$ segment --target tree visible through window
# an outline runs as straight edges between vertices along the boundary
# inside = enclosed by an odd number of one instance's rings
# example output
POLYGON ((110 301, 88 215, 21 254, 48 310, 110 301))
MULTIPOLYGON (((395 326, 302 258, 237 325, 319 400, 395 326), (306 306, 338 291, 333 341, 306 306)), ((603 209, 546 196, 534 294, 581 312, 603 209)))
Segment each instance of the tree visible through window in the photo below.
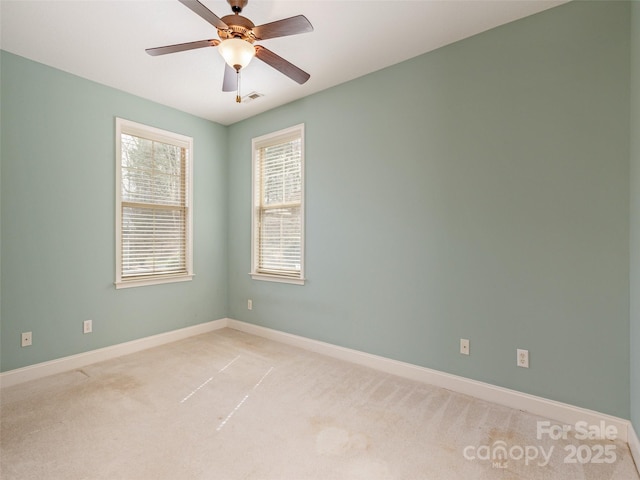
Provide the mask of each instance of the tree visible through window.
POLYGON ((190 182, 192 139, 119 119, 117 123, 118 170, 117 209, 117 274, 116 283, 117 287, 190 279, 192 275, 191 248, 191 231, 190 182))

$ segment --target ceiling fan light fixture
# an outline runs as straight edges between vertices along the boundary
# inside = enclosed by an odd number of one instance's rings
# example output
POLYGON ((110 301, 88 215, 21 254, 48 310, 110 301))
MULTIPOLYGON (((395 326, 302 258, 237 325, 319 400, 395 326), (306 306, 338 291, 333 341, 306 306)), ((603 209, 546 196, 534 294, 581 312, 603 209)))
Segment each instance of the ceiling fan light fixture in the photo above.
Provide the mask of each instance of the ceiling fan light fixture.
POLYGON ((231 38, 221 42, 218 47, 219 51, 226 63, 237 71, 247 66, 255 55, 255 47, 247 41, 237 38, 231 38))

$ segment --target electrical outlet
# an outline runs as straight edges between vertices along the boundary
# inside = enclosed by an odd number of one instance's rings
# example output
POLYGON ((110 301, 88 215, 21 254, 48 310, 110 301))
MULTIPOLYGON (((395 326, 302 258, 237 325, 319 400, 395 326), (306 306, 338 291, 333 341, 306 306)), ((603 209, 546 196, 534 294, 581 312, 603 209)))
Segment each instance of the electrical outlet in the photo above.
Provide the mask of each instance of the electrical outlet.
POLYGON ((248 298, 247 305, 248 310, 252 310, 253 304, 252 305, 252 301, 253 300, 249 299, 248 298))
POLYGON ((21 334, 21 347, 25 347, 33 345, 32 344, 32 332, 25 332, 21 334))
POLYGON ((83 321, 83 333, 85 334, 92 333, 92 320, 87 320, 83 321))
POLYGON ((529 368, 529 354, 528 350, 521 349, 517 349, 517 366, 520 367, 525 368, 529 368))
POLYGON ((470 353, 470 344, 468 339, 460 339, 460 353, 464 355, 469 355, 470 353))

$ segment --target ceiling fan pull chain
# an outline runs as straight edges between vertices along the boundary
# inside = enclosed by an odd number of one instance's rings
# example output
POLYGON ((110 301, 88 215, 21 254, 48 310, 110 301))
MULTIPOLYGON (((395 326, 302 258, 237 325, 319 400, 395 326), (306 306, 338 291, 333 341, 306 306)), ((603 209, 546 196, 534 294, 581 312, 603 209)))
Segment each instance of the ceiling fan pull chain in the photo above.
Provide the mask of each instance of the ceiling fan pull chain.
POLYGON ((240 69, 238 69, 236 70, 237 76, 237 90, 236 101, 237 103, 241 103, 240 88, 240 69))

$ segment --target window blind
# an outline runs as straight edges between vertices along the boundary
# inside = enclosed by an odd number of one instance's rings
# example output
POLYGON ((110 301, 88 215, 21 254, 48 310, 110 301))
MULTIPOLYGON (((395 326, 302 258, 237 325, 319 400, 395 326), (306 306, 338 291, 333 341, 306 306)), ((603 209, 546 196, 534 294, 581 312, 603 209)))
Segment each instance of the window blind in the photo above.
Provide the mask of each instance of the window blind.
POLYGON ((276 143, 256 149, 256 211, 258 237, 257 242, 257 264, 255 268, 256 273, 300 278, 301 274, 302 253, 302 141, 299 133, 288 139, 280 140, 276 143))
POLYGON ((186 170, 189 152, 186 146, 128 133, 121 133, 121 276, 123 280, 156 276, 182 274, 188 273, 187 247, 188 241, 188 216, 186 170))

